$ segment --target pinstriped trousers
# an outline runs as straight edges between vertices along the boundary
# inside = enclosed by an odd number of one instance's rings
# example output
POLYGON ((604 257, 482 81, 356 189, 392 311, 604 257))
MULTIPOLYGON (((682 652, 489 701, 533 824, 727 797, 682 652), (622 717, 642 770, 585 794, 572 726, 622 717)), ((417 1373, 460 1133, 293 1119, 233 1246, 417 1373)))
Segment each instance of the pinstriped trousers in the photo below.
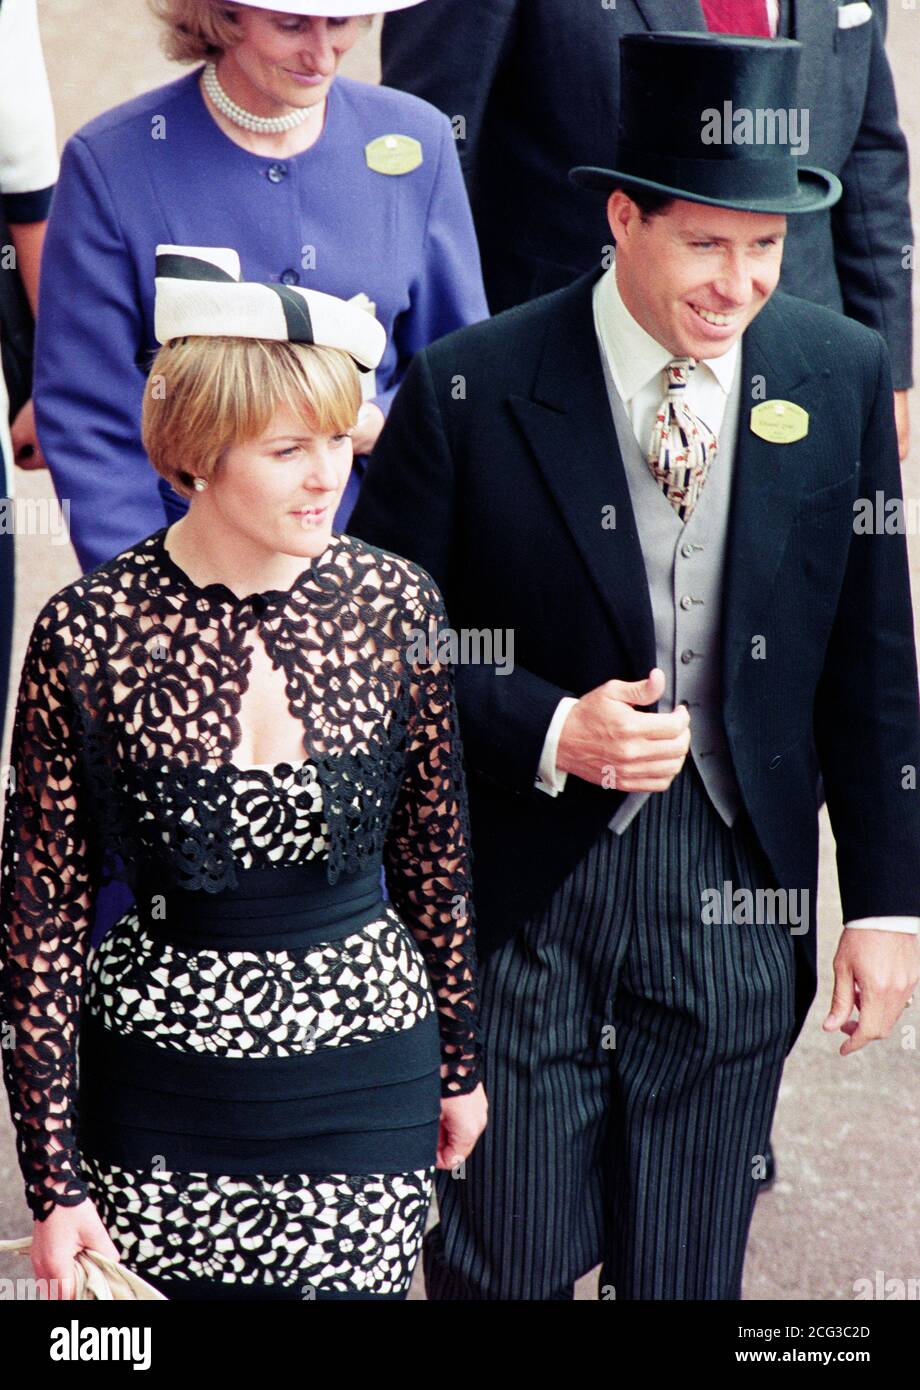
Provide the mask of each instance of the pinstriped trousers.
POLYGON ((572 1298, 575 1280, 601 1263, 598 1297, 632 1300, 733 1300, 740 1299, 743 1261, 758 1184, 758 1161, 765 1153, 794 1019, 794 944, 788 925, 704 921, 704 889, 775 887, 775 881, 744 811, 731 829, 715 811, 690 758, 666 792, 652 795, 620 837, 608 829, 560 886, 544 910, 481 962, 479 979, 488 1125, 457 1178, 443 1169, 436 1174, 440 1222, 427 1233, 422 1253, 428 1299, 557 1300, 572 1298))

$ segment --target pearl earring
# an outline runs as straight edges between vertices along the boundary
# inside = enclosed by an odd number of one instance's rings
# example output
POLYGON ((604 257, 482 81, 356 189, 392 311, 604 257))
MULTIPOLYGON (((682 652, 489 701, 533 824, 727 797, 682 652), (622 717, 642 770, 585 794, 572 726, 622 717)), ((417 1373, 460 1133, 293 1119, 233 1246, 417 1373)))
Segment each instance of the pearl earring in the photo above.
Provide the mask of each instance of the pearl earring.
POLYGON ((208 484, 207 480, 200 478, 195 478, 193 485, 195 489, 200 492, 205 490, 207 488, 208 484))

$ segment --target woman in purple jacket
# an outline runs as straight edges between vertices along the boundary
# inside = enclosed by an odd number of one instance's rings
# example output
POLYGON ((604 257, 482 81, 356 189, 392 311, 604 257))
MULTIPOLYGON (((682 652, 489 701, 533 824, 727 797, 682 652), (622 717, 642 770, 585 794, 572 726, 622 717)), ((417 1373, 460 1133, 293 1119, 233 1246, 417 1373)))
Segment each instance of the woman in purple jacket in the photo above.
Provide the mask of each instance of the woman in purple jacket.
MULTIPOLYGON (((181 517, 188 503, 152 472, 141 444, 139 407, 154 349, 152 284, 156 244, 233 245, 240 249, 244 278, 320 290, 344 298, 367 295, 387 333, 388 347, 359 420, 354 471, 334 522, 344 529, 365 465, 407 364, 417 350, 459 326, 487 317, 477 243, 449 120, 432 106, 410 95, 336 75, 339 62, 360 35, 362 0, 307 0, 239 5, 209 0, 151 0, 167 27, 168 53, 179 61, 206 62, 188 75, 102 114, 71 137, 64 150, 45 248, 36 353, 36 413, 40 439, 59 497, 70 499, 71 534, 82 569, 90 570, 164 525, 181 517)), ((424 0, 376 0, 377 10, 395 10, 424 0)))

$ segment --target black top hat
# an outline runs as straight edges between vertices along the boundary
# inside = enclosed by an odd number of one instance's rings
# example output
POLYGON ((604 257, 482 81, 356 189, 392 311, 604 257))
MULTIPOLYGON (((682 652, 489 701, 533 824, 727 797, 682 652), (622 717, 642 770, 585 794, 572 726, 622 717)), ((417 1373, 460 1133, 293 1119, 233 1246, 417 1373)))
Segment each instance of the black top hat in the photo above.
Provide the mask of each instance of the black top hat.
POLYGON ((676 32, 649 32, 624 35, 620 41, 620 93, 616 169, 578 165, 568 176, 576 184, 609 192, 616 186, 646 188, 688 200, 753 212, 796 213, 826 209, 839 200, 843 188, 834 173, 800 164, 793 148, 801 140, 803 114, 795 102, 801 43, 791 40, 676 32))

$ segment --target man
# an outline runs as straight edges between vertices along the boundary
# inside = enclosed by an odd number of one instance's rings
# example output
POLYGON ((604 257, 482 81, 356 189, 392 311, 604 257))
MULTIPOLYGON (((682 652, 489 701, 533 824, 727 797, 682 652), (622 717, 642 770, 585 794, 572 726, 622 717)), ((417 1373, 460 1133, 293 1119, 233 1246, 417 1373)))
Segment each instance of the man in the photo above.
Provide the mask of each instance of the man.
POLYGON ((616 165, 572 172, 607 193, 616 266, 441 341, 415 357, 368 470, 352 530, 425 566, 441 586, 455 637, 475 630, 513 644, 514 670, 470 662, 457 667, 458 702, 469 780, 489 1126, 460 1178, 439 1174, 440 1223, 424 1246, 429 1298, 567 1299, 577 1278, 601 1261, 601 1297, 734 1300, 740 1296, 744 1249, 782 1070, 816 990, 815 904, 818 834, 814 786, 821 769, 836 842, 844 921, 826 1030, 844 1031, 843 1055, 891 1032, 920 973, 920 839, 918 689, 904 529, 856 525, 854 503, 901 496, 887 348, 876 332, 827 310, 776 292, 787 213, 808 217, 839 195, 834 175, 800 165, 789 146, 709 143, 713 110, 795 109, 796 42, 641 33, 621 40, 621 107, 616 165))
POLYGON ((13 642, 15 603, 15 535, 12 520, 16 513, 16 466, 28 471, 45 465, 36 438, 31 394, 33 317, 38 300, 40 262, 50 204, 58 171, 54 114, 41 44, 36 0, 0 0, 0 355, 0 484, 6 518, 0 529, 0 741, 5 747, 4 726, 13 642))
POLYGON ((803 44, 798 99, 808 116, 806 160, 839 174, 844 192, 837 206, 795 221, 788 229, 780 288, 852 316, 883 333, 891 355, 901 458, 908 450, 907 388, 911 385, 911 274, 904 255, 913 242, 908 195, 908 155, 885 49, 887 0, 859 3, 837 0, 620 0, 614 5, 556 0, 430 0, 427 5, 386 17, 382 37, 382 81, 431 101, 452 118, 480 242, 487 293, 494 313, 566 284, 598 264, 611 237, 601 208, 594 213, 565 177, 574 162, 600 163, 617 112, 619 35, 673 29, 794 37, 803 44), (527 210, 527 223, 512 240, 507 230, 527 210))

